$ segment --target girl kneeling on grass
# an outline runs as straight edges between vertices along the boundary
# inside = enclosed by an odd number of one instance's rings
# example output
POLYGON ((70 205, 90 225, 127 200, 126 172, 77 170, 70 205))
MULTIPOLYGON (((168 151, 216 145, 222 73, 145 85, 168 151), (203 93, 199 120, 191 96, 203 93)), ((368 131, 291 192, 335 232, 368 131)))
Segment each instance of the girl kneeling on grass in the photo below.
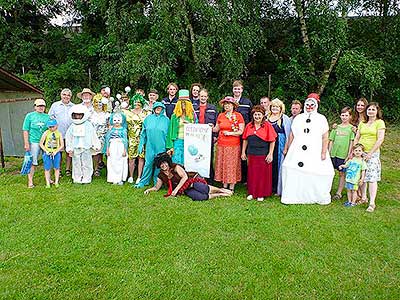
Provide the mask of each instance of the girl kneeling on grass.
POLYGON ((48 130, 45 131, 42 136, 40 142, 40 148, 44 151, 43 158, 44 167, 45 173, 46 184, 46 188, 50 188, 51 182, 51 173, 50 175, 51 168, 54 168, 55 179, 54 183, 55 187, 59 186, 60 169, 61 161, 61 151, 64 147, 63 139, 61 134, 57 128, 57 121, 54 119, 50 119, 47 123, 48 130))
POLYGON ((365 170, 367 169, 367 165, 362 156, 364 152, 364 146, 361 144, 357 144, 352 147, 352 152, 353 158, 349 160, 344 164, 340 165, 338 168, 341 172, 345 172, 346 176, 345 179, 346 183, 347 195, 348 201, 343 204, 347 207, 355 206, 358 195, 359 186, 363 185, 365 177, 365 170))
POLYGON ((164 197, 175 197, 184 194, 191 198, 194 201, 201 201, 211 199, 220 196, 230 196, 234 193, 227 189, 215 187, 207 184, 205 180, 197 174, 188 174, 181 165, 172 163, 171 157, 165 152, 156 155, 155 162, 157 168, 160 168, 160 172, 158 176, 156 185, 155 186, 144 191, 146 195, 152 191, 158 191, 164 183, 168 188, 168 192, 164 197))

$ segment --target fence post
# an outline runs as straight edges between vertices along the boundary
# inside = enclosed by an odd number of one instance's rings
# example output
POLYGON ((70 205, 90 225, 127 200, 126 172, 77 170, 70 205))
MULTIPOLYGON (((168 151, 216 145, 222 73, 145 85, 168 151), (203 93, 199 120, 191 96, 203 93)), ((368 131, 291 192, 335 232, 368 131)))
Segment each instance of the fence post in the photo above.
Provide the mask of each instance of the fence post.
POLYGON ((0 155, 1 165, 4 170, 5 167, 4 153, 3 148, 2 133, 2 130, 0 127, 0 155))

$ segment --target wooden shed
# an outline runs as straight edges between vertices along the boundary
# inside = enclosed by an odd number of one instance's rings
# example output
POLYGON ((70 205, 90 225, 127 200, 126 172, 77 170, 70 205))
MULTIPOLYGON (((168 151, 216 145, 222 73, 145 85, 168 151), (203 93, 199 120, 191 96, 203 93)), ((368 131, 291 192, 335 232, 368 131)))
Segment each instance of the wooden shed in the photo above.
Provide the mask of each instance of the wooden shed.
POLYGON ((0 69, 0 125, 2 136, 4 156, 22 156, 24 153, 22 131, 22 126, 25 115, 29 112, 33 111, 33 104, 35 99, 43 97, 43 92, 39 89, 1 68, 0 69))

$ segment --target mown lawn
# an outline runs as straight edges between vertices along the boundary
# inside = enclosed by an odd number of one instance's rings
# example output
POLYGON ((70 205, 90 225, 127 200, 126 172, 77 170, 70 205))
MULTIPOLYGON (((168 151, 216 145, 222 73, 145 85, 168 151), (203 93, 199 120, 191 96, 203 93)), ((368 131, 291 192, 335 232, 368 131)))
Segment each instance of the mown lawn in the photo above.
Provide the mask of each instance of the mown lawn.
POLYGON ((234 197, 201 202, 192 202, 186 197, 165 199, 162 192, 145 197, 142 190, 137 190, 128 185, 114 186, 105 183, 105 174, 90 185, 80 186, 72 184, 69 178, 63 177, 59 189, 45 189, 42 171, 36 178, 36 189, 26 189, 26 178, 17 174, 21 160, 9 159, 0 176, 0 299, 271 299, 400 299, 400 194, 399 190, 400 172, 400 129, 389 128, 383 151, 383 180, 380 184, 376 211, 371 214, 365 212, 366 205, 346 209, 340 201, 327 206, 283 206, 276 197, 262 203, 245 201, 245 190, 242 186, 234 197))

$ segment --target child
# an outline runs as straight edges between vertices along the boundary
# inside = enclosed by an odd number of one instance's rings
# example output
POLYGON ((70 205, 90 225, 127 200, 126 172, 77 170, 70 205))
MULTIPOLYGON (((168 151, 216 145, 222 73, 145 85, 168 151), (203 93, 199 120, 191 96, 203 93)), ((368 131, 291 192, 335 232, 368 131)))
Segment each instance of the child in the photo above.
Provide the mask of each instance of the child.
POLYGON ((363 184, 365 177, 365 170, 367 169, 367 165, 362 156, 364 152, 364 146, 358 143, 352 147, 353 158, 347 161, 346 164, 339 166, 339 170, 346 171, 346 185, 348 201, 343 204, 347 207, 351 207, 356 205, 358 186, 363 184))
POLYGON ((128 143, 127 132, 125 124, 126 123, 125 116, 120 112, 116 112, 111 115, 110 120, 110 124, 113 126, 107 134, 106 137, 105 143, 107 158, 107 182, 110 182, 114 184, 123 185, 123 183, 126 179, 128 174, 128 162, 127 157, 128 143))
POLYGON ((94 128, 88 119, 90 113, 85 105, 77 104, 70 109, 70 114, 72 122, 66 133, 65 140, 66 146, 66 150, 72 158, 72 163, 73 167, 72 172, 73 183, 84 184, 91 183, 92 180, 93 170, 92 151, 96 151, 100 150, 100 141, 97 136, 94 128))
POLYGON ((51 182, 51 176, 50 172, 51 168, 54 168, 54 173, 55 179, 54 183, 55 187, 59 186, 60 169, 61 159, 61 151, 64 147, 63 139, 61 134, 58 130, 57 121, 54 119, 50 119, 47 123, 48 130, 45 131, 42 136, 40 142, 40 148, 44 151, 43 158, 44 167, 45 173, 46 184, 46 188, 50 188, 51 182))
POLYGON ((329 136, 329 142, 328 149, 331 156, 332 163, 335 169, 339 170, 339 182, 338 188, 336 194, 332 198, 332 200, 338 200, 342 198, 342 193, 345 183, 345 173, 339 169, 339 166, 344 164, 346 160, 350 155, 355 135, 353 131, 353 127, 351 123, 351 108, 346 107, 341 110, 341 114, 340 116, 342 123, 336 126, 331 132, 329 136))

